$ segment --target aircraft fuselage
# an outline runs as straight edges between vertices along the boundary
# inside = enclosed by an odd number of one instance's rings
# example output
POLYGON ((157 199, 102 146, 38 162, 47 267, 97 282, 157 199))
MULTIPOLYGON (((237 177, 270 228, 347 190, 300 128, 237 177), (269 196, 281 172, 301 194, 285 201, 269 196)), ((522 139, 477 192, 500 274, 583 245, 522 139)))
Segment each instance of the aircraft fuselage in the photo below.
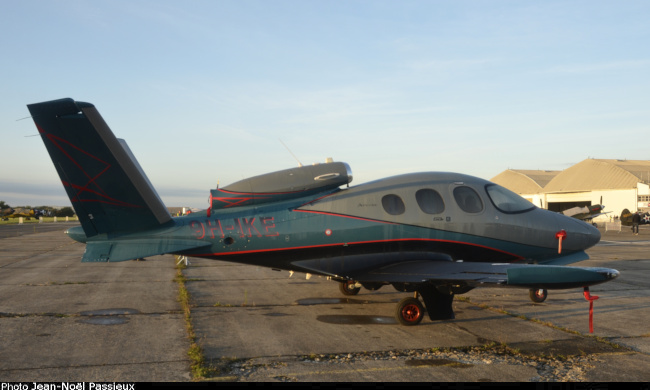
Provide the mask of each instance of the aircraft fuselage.
MULTIPOLYGON (((395 262, 398 257, 418 252, 425 259, 469 262, 553 264, 554 260, 581 253, 598 242, 601 236, 597 229, 581 221, 525 203, 511 204, 500 187, 488 181, 467 175, 435 172, 428 172, 396 176, 352 187, 274 203, 221 209, 208 215, 204 212, 174 218, 172 226, 145 234, 160 239, 165 237, 186 238, 205 241, 210 247, 178 253, 184 255, 232 261, 290 270, 308 272, 344 278, 350 277, 371 265, 395 262), (560 254, 557 232, 566 231, 560 254)), ((137 238, 143 238, 143 232, 132 234, 137 238)))

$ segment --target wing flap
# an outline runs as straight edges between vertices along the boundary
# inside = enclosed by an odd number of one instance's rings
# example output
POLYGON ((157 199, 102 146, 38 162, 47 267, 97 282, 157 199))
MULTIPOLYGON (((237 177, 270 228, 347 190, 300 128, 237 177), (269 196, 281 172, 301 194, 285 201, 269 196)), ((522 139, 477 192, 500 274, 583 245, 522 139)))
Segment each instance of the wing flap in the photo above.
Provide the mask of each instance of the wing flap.
POLYGON ((493 264, 479 263, 471 263, 444 261, 409 261, 389 265, 368 271, 363 274, 357 275, 353 279, 366 282, 410 283, 437 282, 473 282, 477 284, 489 283, 496 284, 505 284, 507 281, 507 273, 504 269, 493 264))

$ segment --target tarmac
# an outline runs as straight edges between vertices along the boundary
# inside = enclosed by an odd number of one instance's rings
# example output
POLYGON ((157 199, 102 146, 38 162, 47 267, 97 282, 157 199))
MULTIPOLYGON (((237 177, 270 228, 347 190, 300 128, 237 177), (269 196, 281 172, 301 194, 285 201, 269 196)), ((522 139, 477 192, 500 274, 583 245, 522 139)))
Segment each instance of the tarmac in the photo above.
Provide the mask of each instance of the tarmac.
POLYGON ((551 291, 545 303, 532 304, 525 289, 477 288, 454 299, 455 320, 434 321, 425 318, 418 327, 399 326, 393 316, 396 303, 406 295, 388 286, 351 297, 342 296, 336 283, 323 278, 225 262, 191 258, 183 272, 191 299, 191 324, 205 358, 203 378, 194 378, 190 366, 188 330, 178 294, 176 257, 168 255, 118 263, 80 263, 85 246, 68 239, 62 232, 76 223, 0 226, 0 382, 120 381, 335 382, 386 382, 623 381, 646 382, 650 379, 650 227, 642 226, 638 236, 625 227, 621 232, 603 232, 601 243, 587 251, 592 258, 574 265, 616 268, 622 273, 615 281, 592 287, 591 294, 601 297, 594 302, 593 334, 589 333, 589 306, 580 289, 551 291))

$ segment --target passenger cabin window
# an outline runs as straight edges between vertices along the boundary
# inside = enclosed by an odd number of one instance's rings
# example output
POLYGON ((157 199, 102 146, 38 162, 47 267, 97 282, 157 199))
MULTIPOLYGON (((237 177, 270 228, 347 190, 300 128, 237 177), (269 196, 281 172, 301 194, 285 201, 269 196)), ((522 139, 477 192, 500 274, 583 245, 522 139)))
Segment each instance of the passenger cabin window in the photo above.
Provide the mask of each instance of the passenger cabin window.
POLYGON ((384 209, 388 214, 395 215, 402 215, 405 211, 405 206, 403 201, 398 195, 390 194, 382 197, 382 204, 384 209))
POLYGON ((417 202, 420 208, 424 213, 429 214, 439 214, 443 212, 445 208, 444 202, 440 194, 436 191, 432 189, 420 189, 415 194, 417 202))
POLYGON ((509 190, 496 184, 488 184, 485 188, 490 200, 497 209, 503 212, 512 214, 517 213, 522 213, 533 209, 536 207, 532 203, 509 190))
POLYGON ((478 213, 482 211, 484 206, 482 201, 478 193, 471 188, 466 186, 460 186, 453 189, 454 198, 459 207, 464 211, 468 213, 478 213))

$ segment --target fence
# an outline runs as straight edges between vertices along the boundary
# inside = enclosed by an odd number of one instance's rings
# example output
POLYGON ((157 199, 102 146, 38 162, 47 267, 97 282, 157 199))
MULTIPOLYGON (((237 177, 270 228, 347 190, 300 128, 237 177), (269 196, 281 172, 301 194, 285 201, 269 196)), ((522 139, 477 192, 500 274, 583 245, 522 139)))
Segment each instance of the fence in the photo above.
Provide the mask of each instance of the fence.
POLYGON ((618 221, 614 221, 608 222, 605 223, 605 230, 608 231, 614 231, 621 232, 621 223, 619 219, 618 221))

